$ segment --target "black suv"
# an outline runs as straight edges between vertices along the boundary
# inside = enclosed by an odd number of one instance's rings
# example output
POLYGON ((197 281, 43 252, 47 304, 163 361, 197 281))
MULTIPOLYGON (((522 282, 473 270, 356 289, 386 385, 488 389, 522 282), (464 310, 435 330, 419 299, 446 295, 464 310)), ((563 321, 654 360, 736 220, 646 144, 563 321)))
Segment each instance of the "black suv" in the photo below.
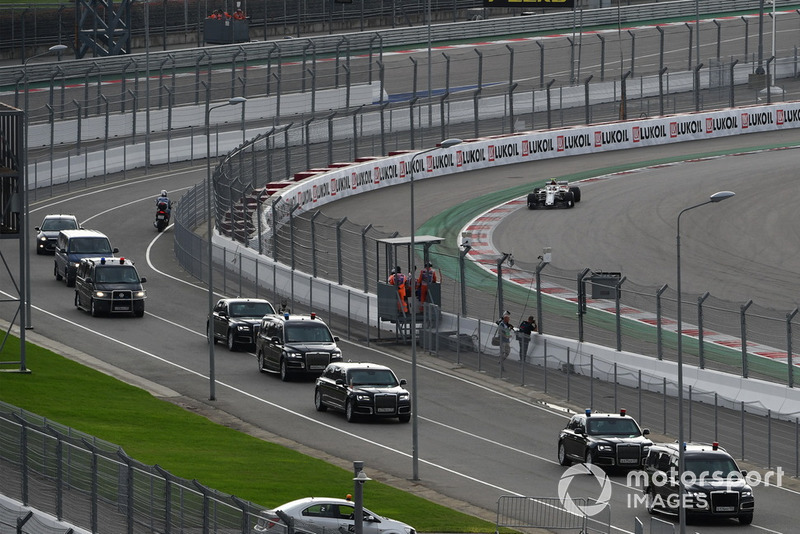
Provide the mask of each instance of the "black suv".
POLYGON ((75 306, 89 312, 93 317, 102 314, 132 314, 137 317, 142 317, 144 313, 146 293, 142 286, 147 278, 140 277, 132 261, 124 258, 84 258, 80 260, 75 281, 75 306))
POLYGON ((330 364, 316 381, 314 400, 317 411, 326 411, 329 407, 344 411, 347 422, 353 422, 358 416, 381 417, 397 417, 400 422, 408 422, 411 417, 411 401, 409 392, 403 387, 406 383, 405 379, 399 380, 391 369, 385 366, 371 363, 338 362, 330 364))
POLYGON ((263 372, 268 371, 279 372, 282 380, 286 381, 297 375, 320 375, 330 362, 342 361, 342 354, 337 345, 339 338, 333 335, 327 325, 313 313, 309 315, 292 315, 287 313, 283 315, 268 315, 263 318, 256 341, 256 348, 259 371, 263 372))
MULTIPOLYGON (((255 346, 256 339, 262 318, 266 315, 276 313, 272 305, 268 300, 254 298, 223 298, 216 303, 212 311, 211 321, 213 322, 213 341, 225 341, 229 351, 235 351, 244 346, 251 347, 255 346)), ((211 331, 207 320, 206 330, 207 334, 211 331)))
POLYGON ((558 440, 558 462, 565 467, 573 462, 589 463, 610 467, 637 468, 641 466, 653 442, 645 436, 650 434, 649 429, 642 429, 634 419, 626 414, 626 410, 620 410, 620 414, 606 413, 592 413, 590 409, 583 414, 577 414, 572 417, 565 428, 561 431, 558 440))
POLYGON ((50 214, 45 216, 40 226, 35 227, 36 235, 36 250, 37 254, 53 254, 55 251, 58 235, 61 230, 71 230, 82 229, 75 215, 61 214, 50 214))
POLYGON ((729 518, 737 518, 741 524, 746 525, 752 523, 755 503, 752 489, 745 479, 746 471, 740 470, 734 459, 716 443, 709 444, 687 443, 684 450, 685 473, 679 477, 679 447, 677 443, 652 445, 643 467, 646 477, 644 489, 647 500, 647 509, 651 514, 658 511, 678 515, 680 503, 679 482, 684 484, 683 502, 687 518, 694 516, 729 518))
POLYGON ((55 249, 54 266, 54 277, 59 281, 63 279, 68 287, 74 287, 77 269, 82 258, 106 257, 111 259, 119 250, 111 246, 109 239, 100 231, 79 229, 80 230, 61 230, 58 235, 55 249))

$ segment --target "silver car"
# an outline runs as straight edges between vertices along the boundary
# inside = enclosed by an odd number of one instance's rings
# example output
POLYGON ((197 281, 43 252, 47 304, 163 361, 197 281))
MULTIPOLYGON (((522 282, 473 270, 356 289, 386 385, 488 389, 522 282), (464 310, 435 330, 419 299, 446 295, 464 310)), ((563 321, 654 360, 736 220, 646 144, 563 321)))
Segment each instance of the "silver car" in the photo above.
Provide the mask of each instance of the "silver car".
MULTIPOLYGON (((293 520, 295 533, 320 534, 328 534, 354 532, 354 522, 355 502, 346 499, 319 497, 308 497, 289 502, 274 509, 265 511, 259 519, 254 529, 254 533, 283 534, 287 533, 287 527, 280 517, 284 514, 293 520)), ((416 534, 415 529, 405 523, 380 516, 363 507, 363 534, 416 534)))

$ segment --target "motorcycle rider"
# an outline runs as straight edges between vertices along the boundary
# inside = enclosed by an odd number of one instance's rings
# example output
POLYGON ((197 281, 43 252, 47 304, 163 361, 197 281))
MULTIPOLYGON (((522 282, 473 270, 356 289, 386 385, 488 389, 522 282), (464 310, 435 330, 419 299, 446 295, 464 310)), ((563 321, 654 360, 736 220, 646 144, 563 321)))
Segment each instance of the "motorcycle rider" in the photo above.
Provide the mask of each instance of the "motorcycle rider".
POLYGON ((168 197, 166 190, 162 190, 159 196, 156 200, 156 204, 158 209, 160 203, 164 203, 166 207, 165 208, 166 213, 168 218, 170 217, 171 213, 172 202, 168 197))

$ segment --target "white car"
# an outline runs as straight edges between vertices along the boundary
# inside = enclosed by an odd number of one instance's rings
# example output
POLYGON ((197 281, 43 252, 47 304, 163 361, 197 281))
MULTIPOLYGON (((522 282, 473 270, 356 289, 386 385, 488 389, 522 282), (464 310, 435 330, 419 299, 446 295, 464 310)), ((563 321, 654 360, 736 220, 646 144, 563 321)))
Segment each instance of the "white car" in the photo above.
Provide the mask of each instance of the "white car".
POLYGON ((527 197, 527 202, 529 209, 548 208, 560 207, 569 208, 574 207, 575 203, 580 202, 581 196, 580 188, 576 186, 572 186, 568 181, 561 181, 551 180, 543 188, 535 188, 527 197))
MULTIPOLYGON (((346 499, 319 497, 308 497, 289 502, 274 509, 263 512, 254 529, 255 533, 284 534, 288 531, 286 524, 279 517, 284 514, 293 520, 295 533, 318 534, 344 534, 354 531, 354 520, 355 502, 346 499)), ((415 529, 405 523, 381 516, 363 508, 363 534, 416 534, 415 529)))

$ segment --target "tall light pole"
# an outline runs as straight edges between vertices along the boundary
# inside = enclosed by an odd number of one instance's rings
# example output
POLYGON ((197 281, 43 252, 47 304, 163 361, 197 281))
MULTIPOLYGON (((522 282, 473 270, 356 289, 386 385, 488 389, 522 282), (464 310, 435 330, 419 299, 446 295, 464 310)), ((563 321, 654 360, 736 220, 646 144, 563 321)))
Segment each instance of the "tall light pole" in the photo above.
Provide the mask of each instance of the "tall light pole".
POLYGON ((68 49, 66 45, 58 44, 52 46, 46 51, 32 56, 24 61, 23 68, 25 81, 24 88, 24 107, 25 119, 24 152, 22 169, 24 178, 23 191, 24 214, 21 231, 23 232, 24 262, 23 270, 25 294, 24 324, 21 325, 23 329, 32 329, 31 308, 30 262, 30 248, 29 223, 30 211, 28 189, 27 161, 29 120, 29 79, 27 71, 28 62, 36 58, 56 52, 61 52, 68 49))
POLYGON ((716 203, 736 195, 730 191, 721 191, 711 195, 707 201, 686 208, 679 212, 677 219, 677 234, 676 239, 677 251, 676 255, 677 259, 677 330, 678 338, 677 342, 678 388, 678 414, 679 436, 678 440, 679 450, 679 530, 680 534, 686 534, 686 512, 684 504, 685 489, 682 482, 685 469, 683 408, 683 363, 682 340, 682 320, 681 271, 680 248, 680 218, 687 211, 712 203, 716 203))
MULTIPOLYGON (((212 313, 214 304, 213 275, 213 240, 212 207, 213 189, 211 167, 210 118, 211 111, 229 105, 237 105, 246 102, 246 97, 233 97, 226 102, 207 109, 205 119, 207 146, 207 189, 206 193, 207 211, 207 233, 208 255, 208 325, 209 365, 210 393, 209 400, 215 400, 215 352, 214 329, 212 313)), ((218 152, 218 142, 216 148, 218 152)))
POLYGON ((363 483, 371 480, 363 471, 364 461, 354 461, 354 479, 354 527, 353 525, 354 534, 363 534, 363 483))
MULTIPOLYGON (((411 389, 412 419, 412 450, 413 480, 419 480, 418 466, 419 462, 418 445, 417 367, 416 312, 415 292, 412 287, 410 303, 411 311, 412 370, 411 389)), ((442 141, 439 145, 426 149, 415 154, 410 161, 410 260, 412 264, 410 268, 412 282, 416 277, 414 261, 415 243, 415 218, 414 181, 414 165, 417 158, 429 152, 442 148, 448 148, 463 143, 461 139, 453 138, 442 141)))

